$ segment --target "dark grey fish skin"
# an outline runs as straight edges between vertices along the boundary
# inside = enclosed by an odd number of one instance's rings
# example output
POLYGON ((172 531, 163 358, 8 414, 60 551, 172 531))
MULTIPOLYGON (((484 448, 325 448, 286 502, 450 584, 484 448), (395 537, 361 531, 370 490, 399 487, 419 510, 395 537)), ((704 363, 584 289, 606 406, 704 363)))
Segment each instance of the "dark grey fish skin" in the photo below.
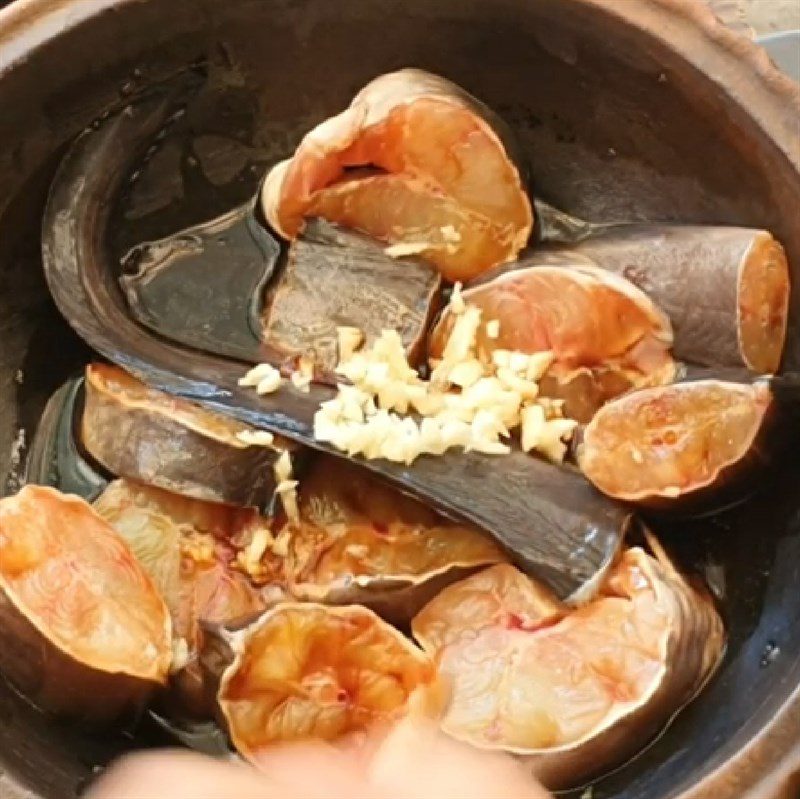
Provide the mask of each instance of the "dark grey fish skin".
POLYGON ((279 260, 281 246, 254 217, 254 203, 250 202, 218 218, 157 241, 141 244, 129 251, 123 259, 124 274, 119 278, 132 314, 140 323, 166 338, 197 349, 254 363, 264 358, 259 332, 259 316, 263 291, 279 260))
POLYGON ((83 402, 83 378, 76 378, 65 383, 50 398, 41 417, 32 441, 25 472, 25 483, 54 487, 63 493, 78 495, 89 503, 98 498, 109 482, 84 459, 76 442, 77 424, 83 402))
POLYGON ((395 259, 385 253, 385 246, 361 234, 343 229, 322 219, 307 220, 303 233, 291 245, 285 267, 272 287, 263 316, 263 340, 278 363, 311 353, 319 378, 327 382, 335 382, 334 371, 338 360, 337 327, 356 327, 364 333, 366 344, 370 345, 385 330, 399 331, 411 362, 417 362, 422 354, 428 325, 441 304, 442 277, 430 266, 416 258, 395 259))

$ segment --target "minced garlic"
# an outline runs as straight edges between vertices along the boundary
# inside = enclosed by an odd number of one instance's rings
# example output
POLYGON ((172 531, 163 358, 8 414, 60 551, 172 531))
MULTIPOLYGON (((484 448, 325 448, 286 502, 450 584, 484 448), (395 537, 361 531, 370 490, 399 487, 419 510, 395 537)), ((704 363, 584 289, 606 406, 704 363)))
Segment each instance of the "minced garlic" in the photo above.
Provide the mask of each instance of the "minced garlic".
POLYGON ((272 447, 274 444, 274 435, 268 431, 258 430, 244 430, 236 433, 236 438, 243 443, 249 446, 255 446, 272 447))
POLYGON ((298 361, 297 369, 292 372, 290 377, 291 381, 295 388, 305 393, 310 392, 310 385, 313 380, 314 366, 313 360, 310 356, 303 354, 298 361))
POLYGON ((364 333, 357 327, 341 326, 337 328, 338 358, 339 364, 348 361, 361 346, 364 341, 364 333))
POLYGON ((264 556, 274 543, 273 537, 269 529, 265 526, 259 526, 252 533, 249 543, 237 553, 236 564, 242 572, 257 580, 265 575, 266 569, 262 562, 264 556))
POLYGON ((456 316, 452 331, 444 348, 441 360, 431 373, 431 382, 445 387, 450 381, 450 376, 453 369, 464 361, 474 357, 476 338, 481 319, 481 310, 474 306, 467 306, 463 313, 456 316))
POLYGON ((277 537, 272 547, 273 554, 279 557, 286 558, 289 554, 289 547, 291 540, 291 534, 288 529, 284 529, 277 537))
POLYGON ((452 289, 449 301, 448 310, 452 313, 458 315, 464 313, 466 306, 462 292, 462 283, 456 282, 452 289))
POLYGON ((216 548, 214 538, 210 535, 192 530, 183 533, 180 538, 180 546, 181 554, 199 565, 209 565, 214 563, 216 548))
MULTIPOLYGON (((577 422, 563 418, 563 402, 539 398, 539 382, 554 360, 551 352, 529 354, 507 350, 495 350, 490 357, 478 357, 477 342, 482 310, 465 302, 458 283, 451 294, 449 309, 455 319, 440 360, 435 365, 427 382, 409 365, 400 335, 395 331, 384 331, 367 350, 344 345, 336 372, 351 384, 339 384, 336 397, 321 404, 314 418, 314 437, 352 456, 386 459, 408 465, 422 454, 441 455, 453 447, 499 456, 511 453, 510 432, 520 428, 523 450, 537 452, 555 461, 562 462, 577 422)), ((499 336, 499 321, 494 319, 485 326, 490 337, 499 336)), ((290 480, 290 472, 281 479, 290 480)))
POLYGON ((574 420, 568 419, 547 419, 545 411, 540 405, 531 405, 524 408, 521 413, 521 445, 523 450, 527 452, 533 450, 542 454, 554 462, 562 463, 567 449, 567 443, 572 436, 578 423, 574 420))
POLYGON ((238 380, 238 385, 245 387, 256 387, 256 392, 260 395, 274 393, 282 385, 282 378, 280 372, 270 364, 263 363, 257 365, 248 371, 243 377, 238 380))
POLYGON ((388 246, 384 249, 384 253, 388 256, 394 258, 399 258, 418 254, 430 249, 432 245, 426 242, 400 242, 393 245, 388 246))
POLYGON ((297 524, 300 519, 297 498, 297 490, 298 481, 294 480, 284 480, 276 486, 275 492, 280 497, 284 511, 290 523, 297 524))
POLYGON ((172 643, 172 654, 170 666, 170 674, 176 674, 186 668, 190 661, 190 656, 188 644, 185 638, 173 638, 172 643))
POLYGON ((291 456, 288 451, 284 451, 274 463, 273 468, 276 484, 292 478, 292 465, 291 456))
POLYGON ((449 224, 439 228, 443 239, 446 244, 453 245, 459 244, 462 239, 461 235, 453 225, 449 224))
POLYGON ((291 457, 288 451, 284 451, 274 464, 273 469, 276 484, 275 493, 280 499, 287 518, 291 525, 299 524, 300 518, 297 497, 297 480, 292 479, 292 466, 291 457))
POLYGON ((251 541, 246 550, 246 556, 248 560, 254 563, 260 563, 263 556, 272 542, 272 536, 269 530, 265 527, 261 526, 254 531, 251 541))
POLYGON ((449 377, 450 383, 463 389, 474 385, 480 378, 484 376, 484 365, 477 358, 472 358, 457 364, 450 370, 449 377))
POLYGON ((494 340, 499 338, 500 330, 500 324, 499 320, 495 319, 490 321, 486 323, 485 328, 486 333, 487 337, 494 340))

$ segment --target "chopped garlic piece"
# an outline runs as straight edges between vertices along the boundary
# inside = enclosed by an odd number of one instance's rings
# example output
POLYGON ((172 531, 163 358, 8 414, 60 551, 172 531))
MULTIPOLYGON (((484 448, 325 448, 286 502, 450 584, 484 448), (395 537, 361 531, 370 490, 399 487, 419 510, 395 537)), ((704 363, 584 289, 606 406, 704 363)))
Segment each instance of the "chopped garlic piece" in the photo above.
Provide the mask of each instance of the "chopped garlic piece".
POLYGON ((292 466, 291 455, 286 449, 275 462, 273 466, 273 470, 276 483, 279 484, 291 479, 292 475, 292 466))
POLYGON ((522 397, 519 393, 513 390, 506 389, 497 377, 484 377, 462 392, 459 404, 464 407, 477 410, 484 408, 498 410, 502 408, 507 412, 513 413, 521 404, 522 397))
POLYGON ((269 364, 261 363, 249 370, 243 377, 238 380, 238 385, 244 387, 255 387, 258 394, 261 395, 272 393, 280 387, 282 380, 280 373, 276 368, 269 364))
POLYGON ((440 228, 445 243, 456 244, 460 243, 462 239, 461 235, 451 223, 440 228))
POLYGON ((497 368, 510 368, 511 351, 499 349, 492 352, 492 363, 497 368))
POLYGON ((530 405, 522 410, 521 415, 521 446, 524 451, 528 452, 534 449, 541 438, 546 421, 544 409, 538 405, 530 405))
POLYGON ((290 378, 293 386, 303 393, 308 393, 310 390, 310 385, 312 381, 311 376, 305 375, 298 371, 292 371, 290 378))
POLYGON ((431 248, 432 244, 425 242, 400 242, 384 248, 384 253, 390 257, 397 258, 418 254, 431 248))
POLYGON ((526 372, 529 364, 530 356, 522 352, 514 351, 510 353, 509 362, 509 367, 513 372, 522 373, 526 372))
POLYGON ((341 422, 326 416, 324 412, 320 410, 315 414, 314 421, 314 436, 316 440, 325 443, 329 443, 338 449, 344 451, 348 451, 348 447, 345 440, 346 430, 341 422))
POLYGON ((481 315, 481 310, 474 306, 467 306, 463 314, 459 315, 454 323, 452 332, 445 346, 442 359, 431 375, 431 381, 435 384, 448 384, 451 371, 457 365, 473 356, 476 342, 476 335, 480 325, 481 315))
POLYGON ((526 371, 526 379, 538 382, 545 374, 552 364, 555 358, 555 354, 551 351, 545 351, 530 354, 526 371))
POLYGON ((291 533, 288 529, 284 529, 277 537, 272 547, 272 553, 279 557, 286 558, 289 553, 289 548, 291 541, 291 533))
POLYGON ((303 353, 298 360, 297 369, 291 373, 291 382, 296 388, 304 393, 308 393, 310 389, 310 385, 313 380, 314 366, 313 358, 303 353))
POLYGON ((415 410, 423 416, 433 416, 442 411, 445 407, 447 395, 441 392, 435 391, 424 391, 418 396, 410 396, 411 403, 415 410))
POLYGON ((185 638, 172 639, 172 656, 170 666, 170 673, 175 674, 186 668, 190 660, 188 644, 185 638))
MULTIPOLYGON (((419 447, 419 433, 417 428, 416 433, 406 429, 399 425, 393 424, 391 434, 385 437, 380 451, 382 457, 394 462, 410 464, 420 454, 419 447)), ((414 424, 413 420, 409 420, 414 424)))
POLYGON ((524 451, 528 452, 534 450, 544 455, 553 462, 561 463, 565 456, 567 449, 566 443, 572 436, 577 425, 576 420, 566 419, 560 419, 546 420, 544 409, 538 405, 530 405, 521 411, 521 445, 524 451))
POLYGON ((464 421, 456 419, 448 419, 444 421, 441 430, 442 440, 446 448, 455 447, 461 447, 465 449, 469 446, 472 439, 472 433, 470 424, 464 421))
POLYGON ((355 384, 359 383, 365 376, 368 363, 366 358, 363 354, 357 353, 344 363, 340 362, 337 366, 335 371, 355 384))
POLYGON ((484 370, 483 366, 478 360, 473 358, 455 365, 450 372, 449 378, 449 382, 453 385, 463 388, 467 388, 475 383, 483 376, 484 370))
POLYGON ((268 431, 258 430, 244 430, 236 433, 236 438, 243 443, 249 446, 257 446, 272 447, 274 443, 274 435, 268 431))
POLYGON ((443 421, 438 418, 431 418, 427 417, 422 419, 420 426, 420 447, 421 453, 436 455, 442 455, 448 448, 443 433, 443 421))
POLYGON ((504 424, 490 411, 486 409, 481 409, 476 414, 471 426, 471 440, 468 448, 485 454, 504 455, 511 451, 510 446, 500 441, 500 436, 508 436, 508 431, 504 424))
POLYGON ((416 371, 409 365, 401 335, 395 330, 384 330, 374 343, 372 349, 372 356, 388 366, 390 377, 395 379, 413 383, 419 382, 419 377, 416 371))
POLYGON ((449 301, 449 310, 454 314, 459 315, 464 313, 466 306, 462 292, 462 282, 456 282, 453 287, 449 301))
POLYGON ((537 383, 521 376, 509 368, 502 367, 497 370, 497 377, 505 389, 516 392, 525 400, 532 400, 537 398, 539 393, 539 387, 537 383))
POLYGON ((215 557, 215 540, 211 535, 204 533, 200 533, 191 528, 183 531, 180 540, 180 546, 181 554, 198 564, 213 564, 215 557))
POLYGON ((409 400, 406 385, 400 382, 388 381, 379 390, 377 394, 378 400, 378 407, 388 411, 393 410, 399 413, 404 414, 408 412, 409 404, 409 400))
POLYGON ((291 524, 299 524, 300 517, 297 499, 297 490, 298 481, 286 479, 281 481, 276 487, 275 492, 280 498, 283 508, 287 518, 291 524))
POLYGON ((338 355, 339 362, 345 362, 350 359, 364 342, 364 333, 359 328, 346 326, 337 327, 338 355))
POLYGON ((677 486, 668 486, 663 489, 662 493, 666 496, 670 498, 678 498, 681 494, 681 489, 677 486))
POLYGON ((268 547, 272 542, 272 537, 267 528, 262 526, 257 529, 253 535, 252 539, 245 552, 247 561, 257 565, 261 560, 268 547))
POLYGON ((278 390, 282 382, 282 378, 278 370, 273 370, 273 372, 261 380, 256 387, 257 394, 262 395, 273 393, 278 390))
POLYGON ((271 364, 261 363, 250 369, 243 377, 238 380, 238 385, 244 387, 256 387, 264 378, 268 377, 277 371, 271 364))
POLYGON ((500 324, 499 320, 495 319, 487 322, 485 326, 486 332, 487 337, 494 340, 498 338, 500 333, 500 324))

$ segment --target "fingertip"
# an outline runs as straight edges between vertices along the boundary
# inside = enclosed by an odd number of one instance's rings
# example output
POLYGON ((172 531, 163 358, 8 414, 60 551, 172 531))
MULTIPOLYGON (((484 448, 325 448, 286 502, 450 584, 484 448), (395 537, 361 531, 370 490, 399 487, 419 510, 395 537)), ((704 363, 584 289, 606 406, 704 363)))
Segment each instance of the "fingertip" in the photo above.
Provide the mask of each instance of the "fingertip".
POLYGON ((177 749, 135 753, 129 754, 112 763, 103 775, 93 784, 85 795, 85 799, 198 799, 270 799, 286 799, 270 789, 270 783, 254 770, 238 762, 217 760, 190 751, 177 749))

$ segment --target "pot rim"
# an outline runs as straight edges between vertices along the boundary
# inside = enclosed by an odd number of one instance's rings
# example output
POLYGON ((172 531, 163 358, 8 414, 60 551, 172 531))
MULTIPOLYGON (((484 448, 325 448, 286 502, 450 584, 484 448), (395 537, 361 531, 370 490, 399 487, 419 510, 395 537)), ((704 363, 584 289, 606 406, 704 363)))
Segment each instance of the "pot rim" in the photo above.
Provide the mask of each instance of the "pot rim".
MULTIPOLYGON (((800 136, 797 129, 800 116, 800 85, 780 71, 761 46, 726 26, 705 3, 692 0, 562 0, 573 4, 591 7, 666 46, 717 87, 760 127, 765 136, 781 151, 795 173, 800 175, 800 136)), ((774 718, 760 729, 741 749, 690 789, 673 795, 673 799, 793 799, 798 788, 797 777, 800 772, 800 683, 782 703, 774 718)), ((17 0, 0 10, 0 78, 49 41, 99 15, 140 0, 17 0)), ((0 794, 21 799, 35 799, 34 794, 14 781, 13 776, 0 769, 0 794)))

